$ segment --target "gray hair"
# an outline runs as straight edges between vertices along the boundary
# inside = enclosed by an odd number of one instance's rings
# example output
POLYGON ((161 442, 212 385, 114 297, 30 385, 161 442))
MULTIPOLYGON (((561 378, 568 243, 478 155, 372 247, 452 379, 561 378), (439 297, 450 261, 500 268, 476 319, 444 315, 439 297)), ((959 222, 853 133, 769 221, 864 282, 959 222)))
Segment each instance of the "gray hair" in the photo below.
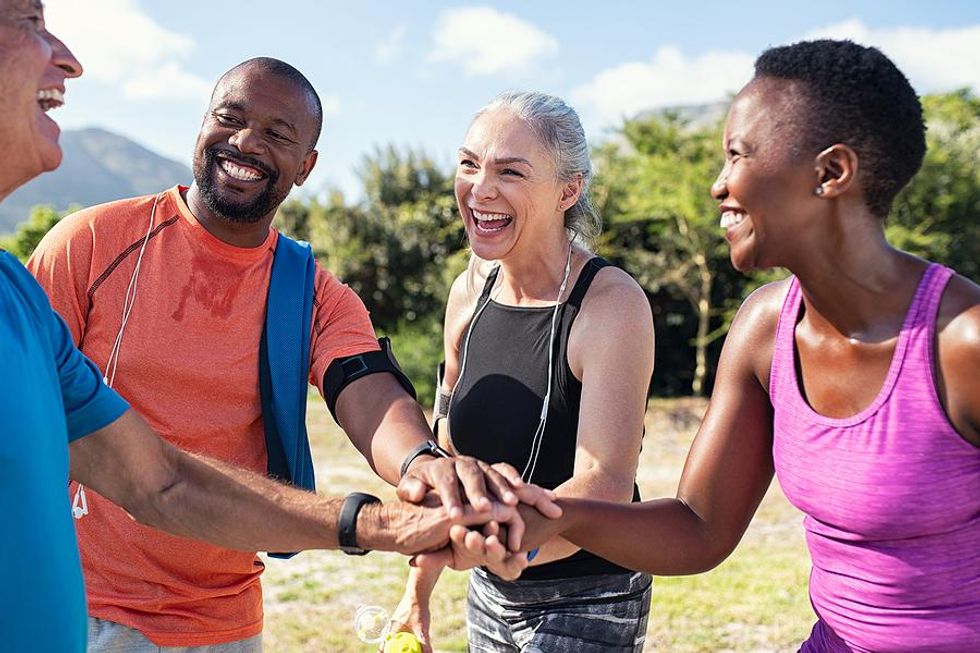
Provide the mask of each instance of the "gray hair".
POLYGON ((566 210, 564 216, 565 226, 572 236, 578 236, 586 247, 591 246, 601 231, 601 219, 591 202, 589 188, 593 176, 589 147, 578 114, 560 98, 540 92, 508 91, 498 95, 477 113, 474 120, 484 114, 499 109, 507 109, 525 122, 536 135, 540 142, 553 156, 558 179, 563 182, 572 181, 579 173, 583 179, 582 191, 575 205, 566 210))

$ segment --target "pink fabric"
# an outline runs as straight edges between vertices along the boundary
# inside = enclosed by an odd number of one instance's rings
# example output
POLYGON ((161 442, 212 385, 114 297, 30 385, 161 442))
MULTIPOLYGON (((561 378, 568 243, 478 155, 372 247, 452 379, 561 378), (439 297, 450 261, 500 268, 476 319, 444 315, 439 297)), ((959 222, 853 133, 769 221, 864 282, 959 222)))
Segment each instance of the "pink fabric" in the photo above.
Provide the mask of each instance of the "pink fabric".
POLYGON ((964 440, 951 426, 938 399, 933 379, 935 324, 940 299, 952 271, 932 263, 922 277, 897 342, 891 365, 879 394, 869 406, 852 417, 831 418, 815 413, 802 396, 794 362, 795 330, 802 296, 796 278, 791 279, 780 317, 771 370, 770 396, 774 410, 774 457, 776 473, 784 493, 805 515, 804 523, 811 560, 810 599, 819 620, 801 651, 805 653, 930 651, 934 653, 980 651, 980 450, 964 440))

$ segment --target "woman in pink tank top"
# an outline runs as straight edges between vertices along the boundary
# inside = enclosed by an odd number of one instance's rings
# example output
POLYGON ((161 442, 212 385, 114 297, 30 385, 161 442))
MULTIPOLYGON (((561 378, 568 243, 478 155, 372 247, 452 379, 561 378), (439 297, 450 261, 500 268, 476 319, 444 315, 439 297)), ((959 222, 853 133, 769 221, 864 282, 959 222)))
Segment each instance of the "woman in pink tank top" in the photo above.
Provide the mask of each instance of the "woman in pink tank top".
POLYGON ((723 135, 727 161, 711 191, 717 199, 733 265, 740 270, 787 267, 794 276, 758 289, 742 306, 725 343, 710 406, 691 449, 676 498, 628 505, 562 500, 566 515, 557 523, 534 523, 524 546, 534 546, 540 532, 561 532, 566 539, 625 567, 662 575, 699 573, 718 565, 735 548, 775 473, 786 496, 805 514, 804 527, 812 564, 810 596, 818 620, 801 652, 980 652, 980 330, 980 287, 950 270, 889 246, 882 225, 896 194, 918 170, 926 147, 920 102, 905 77, 881 52, 846 41, 822 40, 769 49, 757 60, 755 78, 735 97, 723 135))

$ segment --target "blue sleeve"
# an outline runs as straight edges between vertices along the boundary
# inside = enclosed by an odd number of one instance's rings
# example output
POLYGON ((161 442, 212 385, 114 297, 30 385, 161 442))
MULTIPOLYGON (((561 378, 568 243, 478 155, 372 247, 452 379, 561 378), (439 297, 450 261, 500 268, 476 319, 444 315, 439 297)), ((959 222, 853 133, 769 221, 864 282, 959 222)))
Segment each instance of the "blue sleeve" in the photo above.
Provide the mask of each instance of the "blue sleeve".
POLYGON ((54 349, 64 403, 69 442, 91 433, 110 424, 120 417, 129 407, 126 401, 104 383, 102 376, 96 365, 74 346, 69 329, 62 319, 54 310, 49 308, 51 341, 54 349))
POLYGON ((110 424, 121 416, 129 407, 126 401, 104 383, 97 366, 75 347, 68 327, 52 308, 42 288, 23 266, 7 253, 1 253, 4 260, 0 261, 10 274, 8 278, 16 285, 34 313, 39 326, 38 337, 48 340, 53 357, 63 401, 69 442, 110 424))

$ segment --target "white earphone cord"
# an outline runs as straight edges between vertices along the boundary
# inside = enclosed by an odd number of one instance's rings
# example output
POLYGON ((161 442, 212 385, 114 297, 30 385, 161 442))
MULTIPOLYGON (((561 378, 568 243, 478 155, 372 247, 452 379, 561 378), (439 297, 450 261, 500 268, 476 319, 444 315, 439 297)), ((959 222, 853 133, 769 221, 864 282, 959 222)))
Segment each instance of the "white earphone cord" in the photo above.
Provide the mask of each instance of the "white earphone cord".
MULTIPOLYGON (((156 209, 160 198, 159 193, 154 197, 146 232, 138 256, 137 261, 124 298, 120 327, 115 338, 107 360, 103 378, 104 383, 109 387, 113 387, 116 374, 123 335, 135 302, 139 273, 143 257, 152 232, 156 209)), ((87 499, 84 486, 79 482, 72 503, 72 515, 77 521, 89 513, 87 499)))
MULTIPOLYGON (((570 240, 564 270, 563 279, 559 288, 552 316, 549 341, 547 388, 543 402, 538 424, 533 436, 531 448, 528 461, 522 473, 522 479, 529 483, 535 470, 547 422, 553 376, 553 364, 555 339, 558 313, 561 305, 561 298, 567 286, 569 279, 573 246, 577 234, 570 240)), ((475 324, 483 311, 501 289, 502 284, 496 291, 492 292, 476 312, 470 322, 462 347, 460 371, 450 395, 446 417, 448 425, 456 388, 458 388, 466 368, 469 341, 475 324)))

